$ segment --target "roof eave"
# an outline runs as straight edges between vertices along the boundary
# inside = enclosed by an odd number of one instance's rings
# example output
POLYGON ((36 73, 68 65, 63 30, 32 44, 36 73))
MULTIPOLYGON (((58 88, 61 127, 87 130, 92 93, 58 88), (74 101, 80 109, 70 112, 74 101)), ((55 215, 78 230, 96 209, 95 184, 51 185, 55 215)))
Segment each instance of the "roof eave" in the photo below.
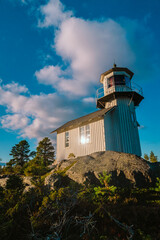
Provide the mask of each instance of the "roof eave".
POLYGON ((115 68, 112 68, 109 70, 101 74, 100 81, 102 84, 103 82, 103 78, 110 73, 113 72, 123 71, 129 74, 131 78, 132 80, 132 78, 134 74, 134 73, 127 68, 113 67, 115 68))
MULTIPOLYGON (((84 122, 83 120, 78 123, 72 123, 72 125, 66 126, 65 125, 70 122, 80 119, 83 119, 81 118, 88 116, 86 115, 77 119, 75 119, 64 124, 58 128, 51 132, 51 134, 57 132, 57 134, 60 133, 80 127, 91 123, 94 122, 98 121, 104 118, 104 116, 106 113, 108 111, 114 107, 110 107, 112 108, 104 109, 103 108, 104 113, 102 112, 101 113, 100 115, 94 116, 91 118, 87 119, 86 118, 84 122)), ((100 110, 93 113, 99 113, 97 112, 101 111, 103 110, 100 110)), ((93 114, 92 112, 91 114, 93 114)))

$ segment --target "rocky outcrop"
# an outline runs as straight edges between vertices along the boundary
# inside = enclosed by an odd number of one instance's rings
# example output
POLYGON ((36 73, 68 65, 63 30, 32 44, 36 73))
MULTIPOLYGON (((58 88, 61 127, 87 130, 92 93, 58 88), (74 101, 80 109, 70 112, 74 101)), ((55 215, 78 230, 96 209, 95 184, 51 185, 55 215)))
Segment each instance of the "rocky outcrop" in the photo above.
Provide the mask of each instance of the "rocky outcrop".
MULTIPOLYGON (((104 172, 112 175, 111 184, 120 187, 139 187, 139 188, 152 186, 155 182, 157 177, 160 177, 160 163, 151 163, 137 156, 132 154, 122 153, 111 151, 107 151, 103 152, 98 152, 88 155, 82 157, 78 157, 74 159, 66 160, 61 161, 58 165, 55 164, 51 166, 51 171, 45 179, 45 185, 51 188, 58 187, 61 185, 68 185, 71 180, 77 183, 82 184, 86 182, 93 184, 99 184, 99 174, 102 174, 104 172)), ((25 191, 27 191, 33 187, 31 180, 32 177, 23 177, 23 181, 25 185, 25 191)), ((5 187, 8 176, 0 176, 0 186, 5 187)))
MULTIPOLYGON (((104 152, 97 152, 92 154, 77 158, 68 160, 64 160, 57 166, 56 171, 65 171, 66 176, 78 183, 82 184, 87 181, 91 183, 91 184, 95 184, 99 182, 99 174, 104 172, 112 175, 112 180, 111 184, 121 187, 144 187, 151 186, 156 179, 157 175, 155 172, 160 172, 158 169, 160 169, 159 162, 155 168, 154 164, 148 163, 147 161, 137 156, 132 154, 122 153, 110 151, 106 151, 104 152)), ((49 176, 48 175, 44 183, 53 187, 56 182, 56 185, 59 180, 54 169, 49 176)))

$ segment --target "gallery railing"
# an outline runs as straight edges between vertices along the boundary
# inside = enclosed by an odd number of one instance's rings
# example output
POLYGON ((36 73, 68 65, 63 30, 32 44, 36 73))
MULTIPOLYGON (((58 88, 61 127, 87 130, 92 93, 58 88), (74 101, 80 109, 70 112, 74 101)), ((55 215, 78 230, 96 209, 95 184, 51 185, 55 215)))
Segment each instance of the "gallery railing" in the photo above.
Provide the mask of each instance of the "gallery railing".
POLYGON ((116 86, 114 85, 108 88, 104 89, 104 87, 102 87, 98 89, 97 88, 96 94, 96 98, 100 98, 104 96, 108 95, 113 92, 127 92, 134 91, 143 96, 143 91, 141 87, 137 84, 133 82, 132 82, 130 86, 122 85, 116 85, 116 86))

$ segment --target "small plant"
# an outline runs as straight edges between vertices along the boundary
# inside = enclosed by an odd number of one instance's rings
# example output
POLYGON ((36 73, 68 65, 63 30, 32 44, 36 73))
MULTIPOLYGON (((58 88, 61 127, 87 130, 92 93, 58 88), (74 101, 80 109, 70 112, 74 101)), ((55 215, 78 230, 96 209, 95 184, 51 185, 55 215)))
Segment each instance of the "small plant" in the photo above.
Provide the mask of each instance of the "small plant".
POLYGON ((160 178, 157 178, 156 186, 155 191, 160 192, 160 178))
POLYGON ((107 175, 107 173, 103 172, 103 174, 99 174, 99 180, 102 186, 103 186, 104 184, 107 189, 109 187, 109 183, 111 180, 111 174, 107 175))
POLYGON ((74 153, 71 153, 68 155, 68 159, 74 159, 75 157, 74 153))
POLYGON ((139 229, 138 231, 140 236, 142 240, 152 240, 152 238, 149 234, 145 234, 144 232, 139 229))
POLYGON ((107 175, 107 173, 103 172, 103 174, 99 174, 99 180, 102 186, 94 187, 95 197, 96 199, 101 201, 101 200, 103 201, 105 196, 109 201, 116 200, 114 199, 115 197, 115 193, 117 189, 116 187, 112 185, 113 186, 109 186, 109 182, 111 181, 111 174, 107 175))

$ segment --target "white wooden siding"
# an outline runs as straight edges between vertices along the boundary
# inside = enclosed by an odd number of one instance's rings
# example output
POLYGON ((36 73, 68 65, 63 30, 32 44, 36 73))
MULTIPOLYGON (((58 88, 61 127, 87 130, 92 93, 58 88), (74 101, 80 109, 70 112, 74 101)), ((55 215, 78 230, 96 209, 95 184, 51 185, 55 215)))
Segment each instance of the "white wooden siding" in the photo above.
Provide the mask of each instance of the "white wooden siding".
POLYGON ((105 132, 106 150, 110 150, 129 153, 134 154, 141 156, 141 151, 139 137, 136 119, 135 109, 133 101, 131 101, 131 103, 129 98, 119 98, 117 101, 117 107, 112 111, 106 114, 104 120, 105 132), (133 123, 132 117, 132 113, 133 113, 135 121, 133 123))
POLYGON ((90 154, 94 152, 101 151, 105 151, 105 142, 104 125, 104 121, 102 118, 101 120, 91 123, 90 124, 90 129, 91 139, 90 143, 82 144, 80 143, 79 128, 79 127, 68 131, 69 133, 69 147, 66 147, 65 149, 65 132, 57 134, 57 160, 58 162, 64 159, 67 159, 69 154, 73 152, 76 157, 78 156, 82 156, 90 154))

